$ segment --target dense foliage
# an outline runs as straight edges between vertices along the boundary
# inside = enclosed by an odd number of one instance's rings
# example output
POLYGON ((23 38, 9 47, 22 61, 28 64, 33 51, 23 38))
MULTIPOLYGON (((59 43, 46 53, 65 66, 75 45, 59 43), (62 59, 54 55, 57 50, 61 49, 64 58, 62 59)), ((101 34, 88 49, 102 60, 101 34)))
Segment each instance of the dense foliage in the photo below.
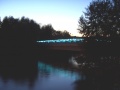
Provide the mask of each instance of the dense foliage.
POLYGON ((86 9, 86 12, 83 13, 85 14, 81 16, 79 20, 79 29, 78 29, 81 34, 83 34, 83 36, 88 37, 94 36, 97 37, 120 37, 120 0, 93 0, 90 4, 86 9))
POLYGON ((0 46, 3 47, 29 47, 34 46, 36 41, 38 40, 51 39, 62 38, 66 38, 70 37, 70 36, 69 32, 65 31, 64 32, 60 31, 56 31, 52 26, 53 25, 47 25, 41 26, 33 20, 31 20, 28 18, 23 17, 19 19, 17 18, 15 18, 11 16, 10 17, 6 17, 1 21, 0 19, 0 42, 1 42, 0 46))

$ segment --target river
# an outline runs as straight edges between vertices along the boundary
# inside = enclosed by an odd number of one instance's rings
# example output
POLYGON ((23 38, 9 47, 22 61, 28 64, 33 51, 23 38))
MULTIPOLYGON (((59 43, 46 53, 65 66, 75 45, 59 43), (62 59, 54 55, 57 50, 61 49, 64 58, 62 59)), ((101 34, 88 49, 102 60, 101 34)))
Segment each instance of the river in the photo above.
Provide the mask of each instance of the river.
POLYGON ((60 51, 60 53, 42 53, 35 55, 37 56, 21 55, 2 55, 0 58, 1 62, 0 63, 0 90, 119 90, 120 88, 120 76, 119 78, 120 73, 119 70, 120 56, 115 54, 108 54, 100 54, 82 53, 63 53, 63 55, 60 51), (76 61, 77 64, 74 64, 73 61, 76 61))

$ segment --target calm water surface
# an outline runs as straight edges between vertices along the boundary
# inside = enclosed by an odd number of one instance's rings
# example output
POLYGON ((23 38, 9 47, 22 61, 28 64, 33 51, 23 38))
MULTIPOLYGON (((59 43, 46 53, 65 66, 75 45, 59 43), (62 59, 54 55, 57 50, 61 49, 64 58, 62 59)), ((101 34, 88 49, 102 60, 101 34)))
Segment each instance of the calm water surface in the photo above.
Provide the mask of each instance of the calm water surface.
MULTIPOLYGON (((83 78, 82 74, 75 69, 70 69, 69 64, 69 62, 68 62, 71 57, 71 56, 64 57, 60 57, 50 56, 46 58, 47 57, 39 57, 39 58, 27 56, 16 56, 4 55, 6 56, 1 56, 0 73, 0 90, 74 90, 74 82, 77 80, 83 79, 82 76, 83 78), (61 59, 63 60, 60 60, 61 59)), ((44 56, 46 56, 45 54, 44 56)))
POLYGON ((119 63, 120 58, 117 54, 117 56, 113 55, 98 55, 98 56, 86 54, 78 53, 76 54, 62 54, 64 55, 59 54, 43 55, 39 54, 39 55, 34 57, 32 56, 13 56, 7 55, 1 56, 0 60, 0 90, 119 90, 120 88, 120 79, 119 75, 120 75, 119 71, 120 69, 118 67, 116 68, 116 65, 119 65, 120 61, 119 63), (75 60, 79 65, 80 66, 75 66, 75 64, 70 62, 74 61, 75 60), (112 63, 114 59, 117 62, 111 64, 111 61, 112 63), (111 67, 115 68, 112 71, 111 67), (103 63, 103 61, 107 62, 108 63, 103 63), (97 62, 95 61, 98 60, 97 62))

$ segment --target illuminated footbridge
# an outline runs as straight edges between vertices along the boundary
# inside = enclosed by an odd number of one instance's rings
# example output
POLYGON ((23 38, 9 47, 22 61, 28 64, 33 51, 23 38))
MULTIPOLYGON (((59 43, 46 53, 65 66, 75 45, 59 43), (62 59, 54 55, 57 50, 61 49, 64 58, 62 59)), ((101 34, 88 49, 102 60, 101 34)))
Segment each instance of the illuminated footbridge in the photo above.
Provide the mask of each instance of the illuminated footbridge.
POLYGON ((108 47, 108 45, 109 45, 113 42, 108 38, 98 38, 100 39, 96 38, 69 38, 67 39, 61 39, 47 40, 41 40, 36 42, 40 45, 38 46, 40 46, 44 47, 48 49, 55 50, 64 50, 79 51, 83 51, 86 46, 89 48, 94 47, 98 48, 102 47, 100 48, 104 47, 108 47))
POLYGON ((36 41, 39 43, 72 43, 70 42, 75 43, 79 42, 79 43, 84 41, 84 39, 82 38, 73 38, 71 39, 60 39, 50 40, 46 40, 36 41))
POLYGON ((84 39, 82 38, 72 38, 68 39, 62 39, 48 40, 44 40, 38 41, 36 42, 42 45, 47 47, 45 48, 48 48, 54 50, 66 50, 77 51, 81 51, 82 49, 81 50, 82 42, 84 42, 84 39))

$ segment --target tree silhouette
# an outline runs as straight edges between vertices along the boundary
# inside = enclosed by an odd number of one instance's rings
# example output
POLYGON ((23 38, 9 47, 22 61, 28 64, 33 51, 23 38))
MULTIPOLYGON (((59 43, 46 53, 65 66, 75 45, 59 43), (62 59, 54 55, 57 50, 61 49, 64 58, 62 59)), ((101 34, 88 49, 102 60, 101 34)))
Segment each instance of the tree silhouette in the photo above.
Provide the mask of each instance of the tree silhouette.
POLYGON ((65 30, 63 31, 57 31, 52 27, 53 26, 49 24, 47 25, 42 26, 40 31, 39 34, 39 40, 43 39, 41 40, 48 39, 56 39, 63 38, 67 38, 71 37, 69 32, 65 30))
POLYGON ((1 37, 2 46, 10 48, 21 47, 31 47, 34 43, 37 38, 37 34, 40 29, 39 25, 34 21, 33 20, 29 20, 28 18, 23 17, 20 19, 15 19, 11 16, 9 17, 5 17, 2 22, 1 27, 0 35, 1 37))
POLYGON ((69 32, 65 30, 63 31, 55 31, 53 34, 53 38, 55 39, 66 38, 70 38, 71 37, 69 32))
POLYGON ((1 29, 1 23, 2 25, 1 16, 0 18, 0 31, 1 29))
POLYGON ((120 16, 120 1, 118 0, 97 0, 95 1, 96 0, 92 1, 88 7, 86 8, 86 12, 84 12, 84 16, 81 16, 78 23, 79 23, 79 29, 78 29, 80 33, 87 37, 94 36, 99 37, 103 36, 101 37, 120 37, 120 18, 119 20, 120 16))
POLYGON ((37 40, 54 39, 61 38, 70 37, 70 36, 69 32, 65 31, 64 32, 60 31, 59 31, 60 33, 58 34, 58 31, 54 30, 55 29, 51 26, 53 25, 48 24, 48 25, 41 26, 34 21, 35 20, 30 20, 30 19, 25 17, 21 17, 20 19, 12 17, 13 16, 7 17, 8 16, 4 17, 3 21, 0 21, 0 40, 1 42, 0 47, 7 48, 31 48, 35 47, 36 43, 37 40))
POLYGON ((52 39, 53 35, 53 34, 55 31, 53 27, 51 26, 53 25, 47 24, 49 25, 45 25, 41 27, 41 31, 42 39, 52 39))

